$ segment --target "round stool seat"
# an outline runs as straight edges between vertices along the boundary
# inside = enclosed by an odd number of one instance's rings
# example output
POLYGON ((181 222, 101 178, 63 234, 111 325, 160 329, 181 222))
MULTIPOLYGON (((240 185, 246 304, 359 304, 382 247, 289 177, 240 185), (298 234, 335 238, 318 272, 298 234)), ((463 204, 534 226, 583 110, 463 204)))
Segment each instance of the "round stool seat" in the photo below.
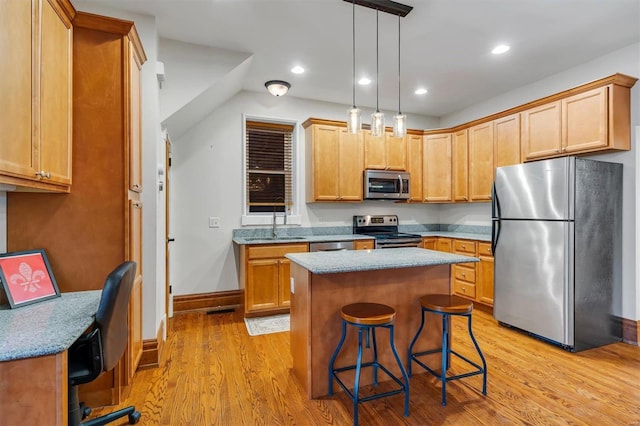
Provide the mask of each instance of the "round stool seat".
POLYGON ((420 302, 422 307, 429 310, 446 314, 464 314, 471 313, 473 309, 473 302, 458 296, 445 294, 429 294, 420 298, 420 302))
POLYGON ((396 313, 395 309, 387 305, 375 303, 356 303, 343 306, 341 310, 341 317, 345 320, 351 323, 363 325, 378 325, 392 322, 395 318, 396 313))

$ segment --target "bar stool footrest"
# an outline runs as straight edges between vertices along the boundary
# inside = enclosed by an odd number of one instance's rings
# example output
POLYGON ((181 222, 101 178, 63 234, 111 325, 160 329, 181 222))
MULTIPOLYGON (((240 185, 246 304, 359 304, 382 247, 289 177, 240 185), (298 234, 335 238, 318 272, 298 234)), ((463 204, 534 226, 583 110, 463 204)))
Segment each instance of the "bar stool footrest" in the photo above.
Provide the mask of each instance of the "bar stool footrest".
MULTIPOLYGON (((460 354, 455 351, 451 350, 450 353, 456 356, 477 369, 478 370, 451 376, 448 376, 444 379, 448 382, 454 380, 468 377, 476 375, 483 374, 484 370, 480 365, 476 363, 464 356, 460 354)), ((441 353, 441 348, 431 350, 419 352, 411 354, 411 359, 409 362, 413 361, 415 362, 427 371, 438 378, 440 380, 442 380, 441 374, 437 373, 421 361, 417 357, 435 353, 441 353)))
MULTIPOLYGON (((376 362, 369 362, 361 364, 361 369, 368 367, 376 367, 380 369, 389 377, 397 383, 401 387, 398 389, 387 391, 364 397, 359 397, 357 400, 358 403, 364 402, 405 392, 405 386, 402 381, 388 370, 386 367, 376 362)), ((342 382, 337 373, 356 369, 356 365, 352 365, 333 369, 332 375, 341 387, 349 396, 353 401, 354 397, 353 392, 342 382)))

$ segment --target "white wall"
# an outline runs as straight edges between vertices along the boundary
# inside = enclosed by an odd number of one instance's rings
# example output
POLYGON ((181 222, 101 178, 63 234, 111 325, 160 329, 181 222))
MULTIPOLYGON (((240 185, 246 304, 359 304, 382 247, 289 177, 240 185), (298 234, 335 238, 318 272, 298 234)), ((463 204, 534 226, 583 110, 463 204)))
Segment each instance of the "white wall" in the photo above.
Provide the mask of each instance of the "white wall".
MULTIPOLYGON (((203 293, 239 289, 237 258, 232 241, 232 229, 241 227, 242 203, 242 184, 243 114, 258 117, 297 120, 299 124, 311 117, 344 120, 348 106, 304 100, 288 96, 277 98, 265 93, 240 92, 173 143, 171 178, 170 231, 176 242, 171 247, 170 281, 176 295, 203 293), (208 216, 221 217, 221 228, 208 228, 208 216)), ((353 214, 374 213, 397 213, 403 223, 438 223, 438 205, 403 205, 392 203, 371 201, 355 204, 304 204, 304 129, 299 125, 297 133, 298 181, 302 226, 350 226, 353 214)), ((409 128, 428 128, 436 126, 437 120, 428 117, 408 116, 409 128)), ((362 114, 368 118, 370 110, 362 114)), ((394 113, 386 112, 390 118, 394 113)))
POLYGON ((158 190, 157 166, 164 163, 164 140, 160 129, 158 84, 156 74, 156 68, 158 41, 155 17, 142 15, 105 7, 90 1, 75 0, 73 3, 77 10, 128 20, 134 21, 148 60, 142 67, 141 74, 142 100, 142 178, 143 190, 141 198, 143 205, 143 256, 142 260, 143 278, 143 339, 152 339, 156 337, 158 328, 165 315, 165 263, 164 259, 165 223, 164 193, 158 190))
MULTIPOLYGON (((598 59, 549 77, 533 84, 525 86, 502 95, 441 118, 441 127, 448 127, 466 122, 520 105, 539 98, 617 73, 621 73, 640 78, 640 42, 611 53, 598 59)), ((638 272, 636 249, 636 242, 640 237, 640 230, 636 223, 640 213, 636 208, 636 201, 640 196, 640 188, 637 184, 638 152, 638 142, 635 127, 640 125, 640 83, 636 83, 631 92, 631 142, 632 150, 623 152, 590 156, 591 158, 623 164, 623 233, 622 242, 623 262, 622 317, 630 319, 640 320, 640 279, 638 272)), ((450 218, 464 222, 465 218, 461 216, 455 219, 461 210, 466 211, 463 205, 444 205, 441 218, 446 221, 450 218)))

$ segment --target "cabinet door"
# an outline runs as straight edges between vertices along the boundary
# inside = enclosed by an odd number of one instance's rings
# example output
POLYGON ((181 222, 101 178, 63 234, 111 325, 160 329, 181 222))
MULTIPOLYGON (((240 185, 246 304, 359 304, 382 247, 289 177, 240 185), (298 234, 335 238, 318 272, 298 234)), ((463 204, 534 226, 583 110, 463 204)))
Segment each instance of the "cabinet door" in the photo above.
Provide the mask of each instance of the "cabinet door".
POLYGON ((132 261, 136 262, 136 272, 130 300, 129 311, 129 325, 127 370, 126 385, 132 380, 142 355, 142 273, 142 202, 134 200, 129 200, 129 253, 128 258, 132 261))
POLYGON ((291 298, 290 285, 290 261, 287 259, 280 259, 279 262, 279 306, 284 307, 289 307, 291 298))
POLYGON ((433 237, 423 237, 422 240, 422 246, 424 249, 437 250, 437 238, 433 237))
POLYGON ((480 242, 478 245, 478 256, 480 260, 478 265, 477 284, 477 300, 482 303, 493 307, 494 293, 494 259, 492 255, 490 243, 480 242))
POLYGON ((130 120, 129 137, 129 189, 135 192, 142 192, 142 150, 141 119, 141 89, 140 64, 134 49, 129 45, 129 55, 130 95, 128 108, 130 120))
POLYGON ((41 20, 40 95, 39 128, 39 169, 46 173, 45 181, 67 185, 71 183, 72 118, 72 29, 70 20, 60 18, 54 7, 53 0, 42 0, 41 20))
POLYGON ((385 136, 374 137, 369 130, 363 130, 365 158, 365 169, 378 169, 382 170, 386 169, 386 161, 385 136))
POLYGON ((334 201, 339 199, 339 181, 340 177, 336 169, 339 164, 339 149, 340 131, 339 127, 320 125, 313 125, 312 133, 313 155, 313 189, 315 201, 334 201))
MULTIPOLYGON (((363 197, 363 174, 364 152, 362 133, 354 134, 348 133, 346 129, 341 129, 339 136, 339 199, 345 201, 362 201, 363 197)), ((329 163, 324 167, 328 166, 333 169, 335 163, 329 163)), ((335 169, 333 173, 335 176, 335 169)))
POLYGON ((469 165, 468 160, 468 130, 464 129, 453 134, 452 147, 452 168, 453 190, 453 201, 468 201, 468 169, 469 165))
POLYGON ((493 147, 493 122, 489 122, 474 126, 469 129, 469 189, 471 201, 486 201, 491 199, 491 189, 493 181, 494 170, 493 147))
POLYGON ((521 163, 520 158, 521 154, 520 135, 520 114, 514 114, 509 116, 494 120, 494 167, 498 167, 517 164, 521 163))
POLYGON ((440 251, 452 253, 452 242, 451 238, 439 237, 437 241, 437 250, 440 251))
POLYGON ((419 135, 407 135, 407 150, 408 156, 407 163, 408 167, 407 170, 410 174, 411 178, 410 187, 410 200, 412 201, 423 202, 423 136, 419 135))
POLYGON ((245 288, 246 296, 245 294, 246 304, 245 311, 250 312, 277 308, 279 303, 280 293, 279 289, 280 285, 279 278, 279 260, 275 259, 262 259, 258 260, 249 260, 247 263, 247 284, 245 288))
POLYGON ((597 150, 608 146, 608 134, 607 130, 608 118, 607 101, 608 87, 602 87, 569 97, 562 100, 562 151, 569 153, 582 151, 597 150))
POLYGON ((451 178, 452 168, 452 158, 451 133, 446 134, 432 135, 425 136, 424 143, 424 163, 423 188, 424 200, 430 202, 452 201, 452 182, 451 178))
POLYGON ((527 110, 522 112, 522 132, 521 136, 522 150, 522 157, 524 161, 556 156, 561 153, 561 102, 557 101, 527 110))
POLYGON ((33 164, 32 141, 32 36, 32 6, 30 1, 20 0, 1 0, 0 5, 0 57, 4 58, 0 62, 0 100, 0 133, 3 141, 0 145, 0 174, 6 174, 35 179, 36 170, 33 164))
POLYGON ((405 171, 407 167, 407 146, 406 137, 395 137, 390 133, 386 133, 384 146, 385 146, 386 169, 391 170, 405 171))

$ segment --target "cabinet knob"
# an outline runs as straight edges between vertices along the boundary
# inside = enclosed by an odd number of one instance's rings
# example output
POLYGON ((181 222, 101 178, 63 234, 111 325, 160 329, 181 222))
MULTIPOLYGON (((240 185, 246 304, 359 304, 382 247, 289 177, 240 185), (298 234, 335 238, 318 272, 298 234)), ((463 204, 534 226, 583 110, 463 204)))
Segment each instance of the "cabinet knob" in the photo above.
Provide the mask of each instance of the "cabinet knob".
POLYGON ((49 172, 45 172, 43 169, 42 171, 36 172, 35 171, 35 175, 41 177, 41 178, 45 178, 50 179, 51 177, 51 173, 49 172))
POLYGON ((462 273, 462 277, 466 277, 466 273, 462 273))

